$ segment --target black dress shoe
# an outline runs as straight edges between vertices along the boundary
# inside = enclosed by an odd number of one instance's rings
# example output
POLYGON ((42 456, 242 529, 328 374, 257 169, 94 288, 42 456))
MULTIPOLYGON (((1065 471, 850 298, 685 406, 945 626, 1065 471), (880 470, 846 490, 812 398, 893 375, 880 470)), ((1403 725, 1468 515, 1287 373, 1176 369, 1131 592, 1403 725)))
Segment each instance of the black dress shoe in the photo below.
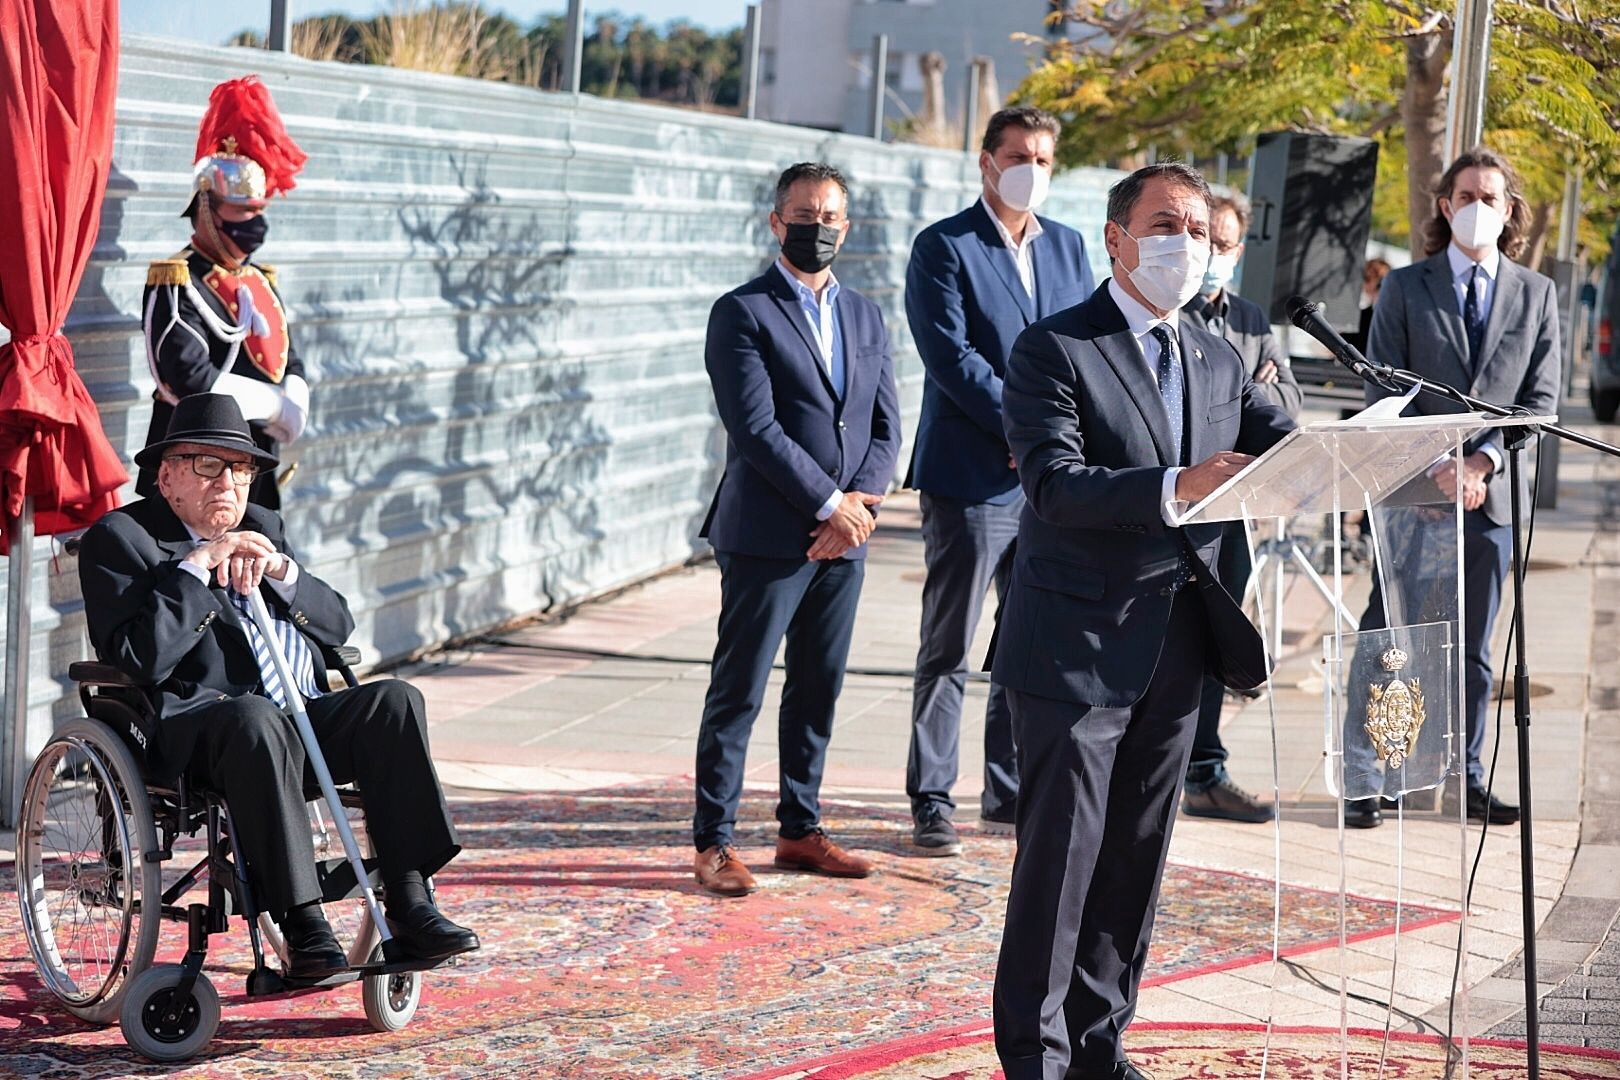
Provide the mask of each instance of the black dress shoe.
POLYGON ((1344 820, 1346 828, 1367 829, 1374 828, 1381 824, 1382 816, 1379 797, 1369 797, 1365 798, 1344 800, 1344 820))
POLYGON ((1225 777, 1201 789, 1185 789, 1182 810, 1190 816, 1219 819, 1247 823, 1262 823, 1272 821, 1275 808, 1269 803, 1260 801, 1225 777))
POLYGON ((1470 786, 1467 792, 1467 817, 1471 820, 1488 822, 1493 825, 1510 825, 1518 822, 1520 817, 1519 808, 1500 801, 1483 788, 1470 786))
POLYGON ((349 969, 348 961, 329 925, 323 920, 284 931, 287 948, 285 978, 298 981, 317 981, 349 969))
POLYGON ((424 960, 438 960, 478 949, 480 942, 475 932, 450 921, 431 904, 423 902, 412 905, 403 912, 386 914, 387 924, 392 935, 411 956, 424 960))

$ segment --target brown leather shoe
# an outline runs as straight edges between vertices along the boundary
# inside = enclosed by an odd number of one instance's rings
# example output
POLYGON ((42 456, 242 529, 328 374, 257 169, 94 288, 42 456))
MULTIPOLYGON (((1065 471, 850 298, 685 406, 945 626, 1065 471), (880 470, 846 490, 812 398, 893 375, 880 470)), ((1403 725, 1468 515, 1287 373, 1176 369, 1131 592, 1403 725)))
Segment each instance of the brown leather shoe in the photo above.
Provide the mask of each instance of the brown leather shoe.
POLYGON ((870 860, 850 854, 831 841, 822 830, 816 829, 803 838, 794 839, 778 836, 774 864, 779 869, 808 871, 834 877, 863 878, 872 872, 874 865, 870 860))
POLYGON ((739 897, 754 892, 758 884, 749 869, 741 862, 733 848, 716 845, 697 853, 694 859, 694 873, 697 881, 705 889, 720 896, 739 897))

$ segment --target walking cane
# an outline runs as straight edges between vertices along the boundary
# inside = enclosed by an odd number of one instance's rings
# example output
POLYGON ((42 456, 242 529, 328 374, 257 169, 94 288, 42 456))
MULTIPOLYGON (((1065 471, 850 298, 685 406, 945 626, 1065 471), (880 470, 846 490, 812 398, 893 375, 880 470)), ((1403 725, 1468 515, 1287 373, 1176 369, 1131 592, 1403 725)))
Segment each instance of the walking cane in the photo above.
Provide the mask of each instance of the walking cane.
POLYGON ((273 627, 273 623, 259 589, 249 591, 250 614, 268 648, 272 663, 287 696, 288 708, 306 752, 306 757, 316 775, 321 791, 341 840, 349 863, 363 891, 367 907, 383 945, 384 956, 388 959, 388 943, 393 938, 371 885, 369 876, 347 816, 344 812, 328 767, 311 725, 302 695, 298 689, 273 627))

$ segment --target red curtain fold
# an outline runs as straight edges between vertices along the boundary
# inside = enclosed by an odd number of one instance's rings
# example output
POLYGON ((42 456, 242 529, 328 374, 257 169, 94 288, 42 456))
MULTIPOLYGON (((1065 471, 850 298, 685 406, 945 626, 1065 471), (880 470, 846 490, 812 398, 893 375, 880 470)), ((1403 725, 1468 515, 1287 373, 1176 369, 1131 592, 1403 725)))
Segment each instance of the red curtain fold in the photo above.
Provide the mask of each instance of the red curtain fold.
POLYGON ((95 243, 111 160, 118 67, 118 0, 0 0, 0 321, 13 336, 0 350, 0 515, 0 554, 10 554, 9 522, 20 513, 25 495, 35 496, 35 530, 44 535, 84 527, 118 504, 117 492, 129 476, 102 429, 99 413, 75 370, 71 345, 60 333, 95 243))

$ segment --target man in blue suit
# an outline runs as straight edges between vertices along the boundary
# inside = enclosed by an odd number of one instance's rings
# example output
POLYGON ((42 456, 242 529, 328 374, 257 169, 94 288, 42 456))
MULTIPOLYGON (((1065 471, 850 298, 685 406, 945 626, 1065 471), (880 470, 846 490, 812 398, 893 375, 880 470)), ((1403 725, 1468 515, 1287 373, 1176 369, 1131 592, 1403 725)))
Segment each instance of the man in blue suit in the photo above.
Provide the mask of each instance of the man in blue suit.
MULTIPOLYGON (((987 123, 981 150, 982 197, 972 206, 925 229, 914 242, 905 293, 908 322, 927 372, 908 485, 920 491, 926 566, 919 650, 915 667, 907 785, 914 821, 913 845, 924 856, 950 856, 960 853, 951 788, 957 778, 959 735, 968 654, 990 583, 1004 596, 1023 497, 1001 422, 1002 382, 1013 341, 1030 323, 1079 303, 1094 287, 1083 240, 1074 230, 1034 213, 1044 200, 1054 163, 1059 121, 1039 108, 1015 107, 996 112, 987 123)), ((989 830, 1011 834, 1017 790, 1015 750, 1004 691, 992 683, 986 710, 980 824, 989 830)))
POLYGON ((1018 840, 994 993, 995 1043, 1008 1080, 1140 1080, 1145 1075, 1126 1059, 1121 1038, 1134 1013, 1174 813, 1190 749, 1206 670, 1239 689, 1263 682, 1267 666, 1262 640, 1215 574, 1223 530, 1219 525, 1174 527, 1177 506, 1204 497, 1294 427, 1285 412, 1262 397, 1230 343, 1177 317, 1201 282, 1209 256, 1210 191, 1200 174, 1184 164, 1162 163, 1140 169, 1110 190, 1104 237, 1114 276, 1084 303, 1033 324, 1015 342, 1002 392, 1005 427, 1025 496, 1009 591, 1000 616, 993 658, 995 681, 1005 686, 1019 752, 1018 840))
POLYGON ((875 524, 875 511, 893 478, 900 440, 898 404, 886 330, 876 304, 839 284, 829 268, 849 229, 847 181, 837 169, 819 162, 788 167, 777 181, 770 225, 782 254, 762 275, 718 300, 711 311, 704 358, 727 439, 726 466, 702 533, 712 544, 723 576, 717 644, 696 753, 695 876, 703 888, 723 896, 745 896, 757 883, 734 849, 734 829, 749 733, 761 707, 774 656, 785 638, 785 678, 779 713, 780 799, 776 867, 861 878, 873 868, 868 860, 841 850, 819 826, 819 788, 864 572, 865 544, 875 524))

